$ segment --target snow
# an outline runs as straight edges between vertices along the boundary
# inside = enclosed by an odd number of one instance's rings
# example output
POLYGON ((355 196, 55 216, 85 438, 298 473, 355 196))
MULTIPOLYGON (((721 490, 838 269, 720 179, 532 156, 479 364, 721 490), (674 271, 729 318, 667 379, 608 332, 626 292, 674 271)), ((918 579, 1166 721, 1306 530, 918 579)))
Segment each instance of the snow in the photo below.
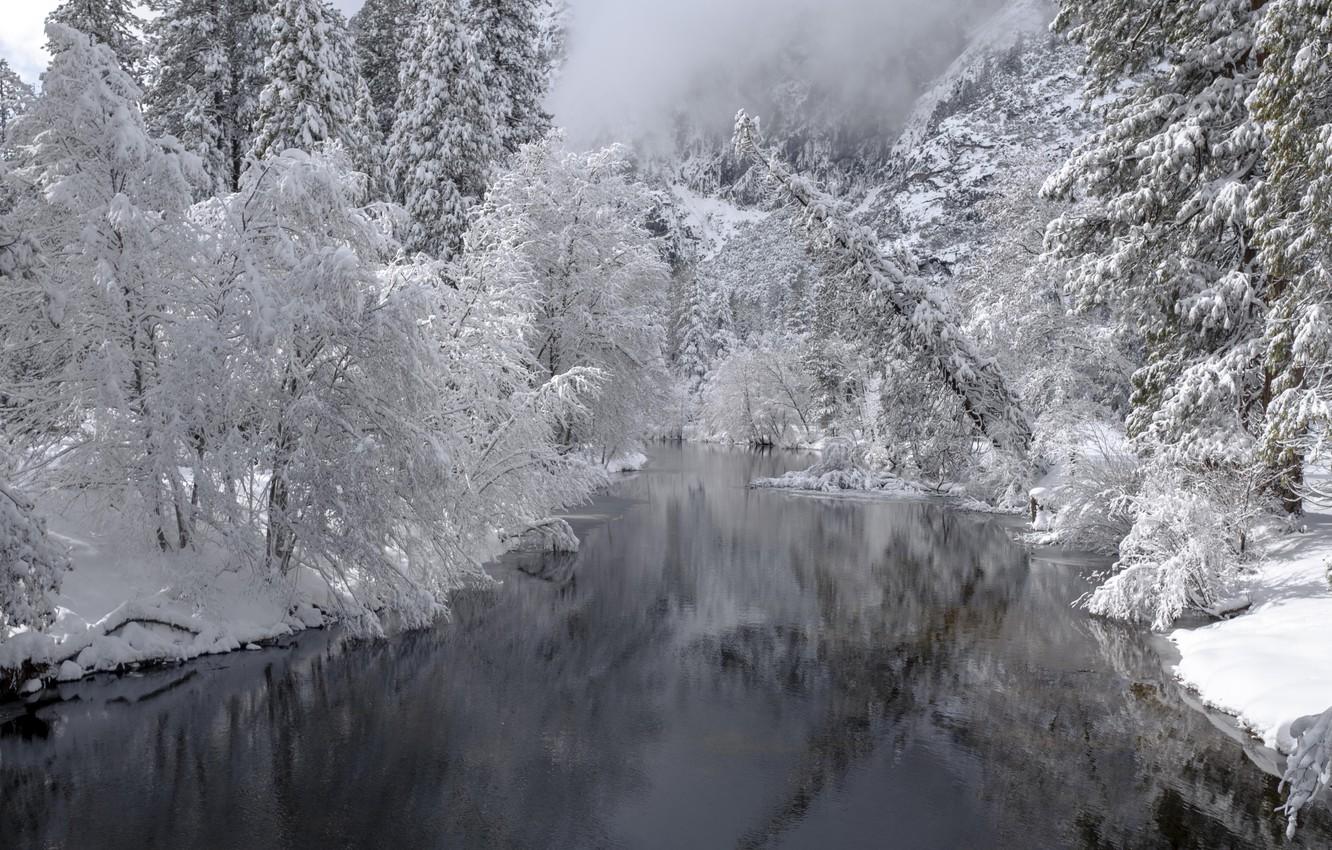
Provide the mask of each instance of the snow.
POLYGON ((1175 630, 1170 637, 1182 655, 1175 671, 1180 680, 1197 691, 1206 704, 1229 713, 1267 745, 1288 753, 1295 743, 1290 733, 1291 724, 1303 717, 1318 714, 1332 706, 1332 656, 1326 650, 1327 625, 1332 622, 1332 592, 1327 573, 1332 557, 1332 510, 1314 509, 1309 512, 1306 532, 1282 537, 1269 543, 1265 559, 1244 588, 1252 603, 1247 613, 1199 628, 1175 630))
POLYGON ((640 451, 633 451, 617 455, 605 463, 606 470, 610 473, 636 472, 641 470, 646 466, 648 459, 646 455, 640 451))
POLYGON ((578 553, 580 546, 580 541, 570 524, 562 517, 551 517, 533 523, 519 534, 509 539, 509 550, 519 552, 527 552, 578 553))
POLYGON ((52 522, 52 531, 71 551, 72 570, 64 576, 62 591, 53 598, 57 618, 45 632, 20 629, 0 638, 0 669, 18 669, 25 661, 45 669, 44 678, 68 682, 99 671, 113 671, 148 664, 186 661, 199 656, 255 647, 260 642, 325 624, 325 611, 337 611, 340 602, 323 581, 302 571, 286 581, 263 580, 248 568, 227 568, 227 552, 209 550, 166 556, 121 530, 97 529, 86 519, 73 515, 52 522))
POLYGON ((679 207, 684 213, 685 223, 706 247, 705 257, 715 254, 735 233, 742 225, 763 220, 769 214, 760 210, 744 209, 722 199, 710 197, 697 192, 680 183, 670 187, 679 207))

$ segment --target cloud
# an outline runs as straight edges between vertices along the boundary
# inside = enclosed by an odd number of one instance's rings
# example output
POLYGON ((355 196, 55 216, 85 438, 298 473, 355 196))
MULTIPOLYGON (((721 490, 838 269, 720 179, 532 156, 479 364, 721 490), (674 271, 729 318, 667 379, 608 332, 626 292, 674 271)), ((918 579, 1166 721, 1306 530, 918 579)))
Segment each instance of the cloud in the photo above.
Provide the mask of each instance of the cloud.
POLYGON ((993 0, 791 0, 572 0, 567 61, 551 95, 550 108, 575 143, 589 143, 627 134, 640 138, 669 133, 675 116, 683 111, 707 127, 725 128, 738 107, 759 108, 773 86, 790 81, 780 76, 798 66, 801 79, 839 101, 838 107, 867 110, 876 118, 906 109, 920 88, 956 55, 970 26, 998 4, 993 0))
POLYGON ((36 84, 49 59, 44 48, 45 43, 44 22, 47 15, 57 4, 56 0, 6 0, 6 8, 4 12, 4 25, 0 29, 0 58, 6 59, 17 73, 28 82, 36 84))

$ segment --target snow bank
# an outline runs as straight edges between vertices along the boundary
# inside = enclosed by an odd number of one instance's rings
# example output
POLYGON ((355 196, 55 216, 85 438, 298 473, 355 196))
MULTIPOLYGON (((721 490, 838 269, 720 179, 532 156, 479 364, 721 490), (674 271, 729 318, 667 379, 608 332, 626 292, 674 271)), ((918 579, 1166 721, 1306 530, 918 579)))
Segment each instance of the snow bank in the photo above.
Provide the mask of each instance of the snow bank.
POLYGON ((754 480, 750 486, 757 488, 785 489, 818 492, 869 492, 920 495, 921 491, 909 483, 890 475, 882 474, 865 469, 852 468, 821 471, 811 470, 792 471, 775 478, 762 478, 754 480))
POLYGON ((606 471, 613 474, 617 473, 639 471, 646 466, 648 459, 644 453, 637 451, 633 451, 613 457, 605 463, 606 471))
POLYGON ((1295 743, 1290 726, 1301 717, 1320 714, 1332 706, 1332 654, 1327 651, 1329 628, 1332 624, 1332 590, 1329 586, 1328 568, 1332 561, 1332 512, 1310 512, 1307 533, 1283 536, 1270 543, 1264 561, 1244 588, 1252 603, 1246 614, 1198 628, 1175 630, 1170 636, 1182 655, 1175 672, 1181 681, 1197 691, 1205 703, 1233 715, 1268 746, 1290 753, 1295 743))
POLYGON ((72 570, 64 576, 62 592, 55 597, 56 619, 45 632, 21 629, 0 636, 0 671, 36 670, 44 681, 71 681, 98 671, 115 671, 141 665, 184 661, 203 655, 226 652, 325 624, 340 604, 320 577, 305 570, 282 582, 259 579, 249 569, 228 569, 226 552, 212 551, 169 556, 143 546, 81 530, 76 533, 53 526, 53 530, 71 550, 72 570))
POLYGON ((794 490, 814 492, 869 492, 920 495, 920 489, 895 476, 872 469, 867 463, 864 448, 853 439, 843 437, 825 438, 821 447, 822 457, 807 469, 788 472, 776 478, 760 478, 751 482, 750 487, 794 490))

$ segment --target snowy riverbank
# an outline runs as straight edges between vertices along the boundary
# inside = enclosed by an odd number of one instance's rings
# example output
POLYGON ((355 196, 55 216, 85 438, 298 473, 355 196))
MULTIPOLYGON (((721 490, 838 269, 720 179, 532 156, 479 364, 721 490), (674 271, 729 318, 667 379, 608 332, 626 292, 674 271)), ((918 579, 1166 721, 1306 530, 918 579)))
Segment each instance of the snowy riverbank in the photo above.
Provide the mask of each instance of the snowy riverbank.
POLYGON ((71 570, 64 575, 61 590, 52 600, 56 611, 54 622, 44 631, 19 630, 0 641, 0 695, 11 688, 30 693, 53 681, 71 681, 96 672, 130 669, 144 665, 180 662, 248 647, 333 621, 341 607, 326 583, 311 571, 302 569, 288 580, 258 581, 249 568, 229 568, 225 552, 205 551, 190 555, 189 569, 182 569, 181 555, 166 556, 138 542, 128 542, 112 531, 100 532, 55 522, 52 527, 57 539, 70 549, 71 570))
MULTIPOLYGON (((214 550, 166 555, 119 529, 98 530, 90 517, 56 517, 50 526, 54 539, 69 550, 71 570, 64 574, 61 589, 52 600, 56 613, 54 622, 43 631, 20 629, 0 637, 0 699, 17 692, 31 693, 56 682, 72 681, 99 672, 118 672, 139 667, 183 662, 202 656, 258 648, 263 643, 341 621, 349 607, 316 571, 300 567, 289 578, 260 579, 249 566, 236 567, 226 551, 214 550)), ((618 455, 602 464, 610 475, 641 470, 649 459, 636 451, 618 455)), ((516 548, 526 537, 515 535, 509 545, 516 548)), ((576 552, 577 538, 563 546, 576 552)), ((503 544, 496 542, 495 555, 503 551, 503 544)))
POLYGON ((1169 635, 1182 656, 1174 672, 1208 705, 1235 716, 1240 724, 1269 746, 1288 753, 1293 747, 1290 725, 1301 717, 1320 714, 1332 706, 1332 653, 1327 652, 1326 631, 1332 620, 1332 592, 1327 571, 1332 561, 1332 511, 1312 509, 1305 519, 1306 532, 1279 537, 1269 543, 1264 559, 1242 589, 1252 604, 1238 616, 1199 627, 1178 629, 1169 635))

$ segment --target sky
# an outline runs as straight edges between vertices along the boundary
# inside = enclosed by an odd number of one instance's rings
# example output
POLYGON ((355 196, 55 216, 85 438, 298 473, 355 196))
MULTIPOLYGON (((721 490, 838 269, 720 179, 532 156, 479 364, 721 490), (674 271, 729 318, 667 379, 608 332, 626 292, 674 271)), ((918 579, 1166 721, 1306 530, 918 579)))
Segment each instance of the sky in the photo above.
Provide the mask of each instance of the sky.
MULTIPOLYGON (((44 49, 45 37, 43 28, 46 16, 60 4, 61 0, 0 0, 2 23, 0 27, 0 58, 7 59, 16 72, 28 82, 36 84, 49 59, 44 49)), ((362 6, 363 0, 334 0, 334 4, 349 16, 362 6)))

